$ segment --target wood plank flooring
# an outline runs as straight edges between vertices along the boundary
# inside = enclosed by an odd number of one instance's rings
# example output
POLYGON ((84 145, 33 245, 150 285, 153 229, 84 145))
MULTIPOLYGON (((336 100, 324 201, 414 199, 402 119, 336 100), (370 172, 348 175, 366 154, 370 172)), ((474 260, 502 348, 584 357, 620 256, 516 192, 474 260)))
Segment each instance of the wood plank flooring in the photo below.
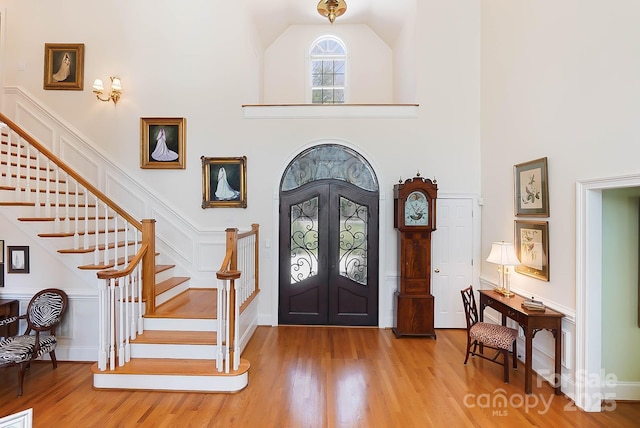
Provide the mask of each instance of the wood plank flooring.
POLYGON ((529 397, 523 394, 524 370, 511 371, 511 384, 503 384, 501 366, 475 358, 464 367, 465 332, 461 330, 438 330, 437 339, 413 338, 396 339, 391 331, 372 328, 282 327, 259 327, 242 356, 251 362, 248 388, 235 394, 172 393, 137 391, 99 391, 92 388, 90 364, 60 362, 57 370, 52 370, 49 362, 34 363, 25 378, 24 397, 16 398, 16 368, 0 369, 0 417, 33 407, 35 428, 44 427, 302 427, 417 427, 599 427, 616 428, 637 427, 640 420, 640 403, 615 402, 615 410, 596 414, 580 412, 565 396, 554 396, 550 385, 534 381, 533 392, 529 397))

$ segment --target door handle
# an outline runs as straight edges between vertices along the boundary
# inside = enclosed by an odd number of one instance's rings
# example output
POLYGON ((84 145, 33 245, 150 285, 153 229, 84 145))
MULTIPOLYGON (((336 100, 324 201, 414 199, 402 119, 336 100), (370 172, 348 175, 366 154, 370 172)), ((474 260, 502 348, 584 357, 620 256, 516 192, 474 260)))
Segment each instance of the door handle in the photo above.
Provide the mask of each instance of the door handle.
POLYGON ((439 268, 437 268, 433 271, 436 273, 439 273, 440 272, 439 268))

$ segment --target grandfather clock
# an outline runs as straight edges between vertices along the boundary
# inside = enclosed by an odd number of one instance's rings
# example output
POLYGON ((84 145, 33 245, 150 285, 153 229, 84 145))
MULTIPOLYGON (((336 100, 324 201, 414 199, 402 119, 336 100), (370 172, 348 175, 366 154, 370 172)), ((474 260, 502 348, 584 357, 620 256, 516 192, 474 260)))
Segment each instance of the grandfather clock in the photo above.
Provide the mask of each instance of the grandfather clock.
POLYGON ((394 185, 394 227, 399 231, 399 246, 398 250, 400 271, 400 285, 394 296, 395 317, 393 331, 397 337, 408 336, 419 336, 436 337, 434 327, 434 298, 431 292, 431 232, 436 229, 436 211, 437 185, 435 180, 425 179, 418 172, 417 176, 394 185))

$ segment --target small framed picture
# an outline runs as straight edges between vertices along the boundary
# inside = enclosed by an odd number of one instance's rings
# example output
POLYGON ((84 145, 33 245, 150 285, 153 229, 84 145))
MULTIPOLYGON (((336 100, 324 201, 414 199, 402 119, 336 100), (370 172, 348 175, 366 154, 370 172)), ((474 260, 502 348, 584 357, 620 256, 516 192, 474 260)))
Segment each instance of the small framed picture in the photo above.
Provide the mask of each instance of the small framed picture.
POLYGON ((186 118, 140 118, 141 136, 141 163, 140 167, 143 169, 186 169, 185 153, 186 137, 186 118))
POLYGON ((43 88, 46 90, 83 90, 84 74, 84 44, 58 44, 46 43, 44 55, 44 81, 43 88))
POLYGON ((515 197, 515 216, 530 216, 549 217, 549 211, 548 177, 547 166, 547 158, 546 157, 515 165, 514 167, 515 197))
POLYGON ((515 247, 516 253, 521 264, 515 267, 516 272, 536 278, 545 281, 549 281, 549 245, 548 222, 544 221, 533 221, 515 220, 515 247))
POLYGON ((29 246, 8 246, 8 270, 7 268, 8 273, 29 273, 29 246))
POLYGON ((4 251, 4 240, 0 240, 0 287, 4 287, 4 274, 5 270, 4 251))
POLYGON ((202 162, 203 194, 202 208, 228 207, 247 208, 246 183, 246 156, 240 157, 217 158, 204 156, 200 158, 202 162))

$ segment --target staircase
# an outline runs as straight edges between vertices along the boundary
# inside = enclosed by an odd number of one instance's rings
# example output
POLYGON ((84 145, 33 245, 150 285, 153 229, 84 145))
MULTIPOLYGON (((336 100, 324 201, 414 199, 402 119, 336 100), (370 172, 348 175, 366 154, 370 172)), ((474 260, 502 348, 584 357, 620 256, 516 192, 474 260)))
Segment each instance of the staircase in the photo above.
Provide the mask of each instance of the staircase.
POLYGON ((243 389, 248 383, 249 362, 242 359, 239 368, 228 373, 220 373, 216 368, 216 356, 215 308, 217 289, 190 289, 158 307, 154 316, 144 316, 144 333, 131 341, 131 359, 129 363, 112 371, 100 371, 96 362, 92 367, 95 389, 129 389, 212 392, 234 392, 243 389))
MULTIPOLYGON (((234 315, 229 319, 218 319, 218 307, 222 302, 225 315, 231 310, 239 318, 239 306, 234 310, 236 300, 233 281, 240 277, 236 258, 228 251, 222 266, 229 270, 220 277, 227 288, 219 294, 217 288, 191 289, 188 277, 173 275, 174 265, 156 263, 154 220, 139 222, 131 217, 90 184, 73 172, 50 152, 34 141, 1 113, 0 121, 9 124, 11 131, 3 127, 0 149, 0 208, 15 211, 11 214, 47 248, 61 257, 66 265, 77 266, 78 272, 90 284, 101 278, 105 282, 100 287, 102 336, 98 360, 92 367, 94 386, 99 389, 131 389, 210 392, 234 392, 243 389, 248 383, 249 362, 239 358, 240 344, 233 335, 236 330, 234 315), (18 142, 10 137, 11 132, 17 132, 21 138, 18 142), (235 302, 229 310, 228 301, 235 302)), ((242 303, 249 304, 251 295, 257 294, 257 281, 254 294, 245 296, 242 303)))

